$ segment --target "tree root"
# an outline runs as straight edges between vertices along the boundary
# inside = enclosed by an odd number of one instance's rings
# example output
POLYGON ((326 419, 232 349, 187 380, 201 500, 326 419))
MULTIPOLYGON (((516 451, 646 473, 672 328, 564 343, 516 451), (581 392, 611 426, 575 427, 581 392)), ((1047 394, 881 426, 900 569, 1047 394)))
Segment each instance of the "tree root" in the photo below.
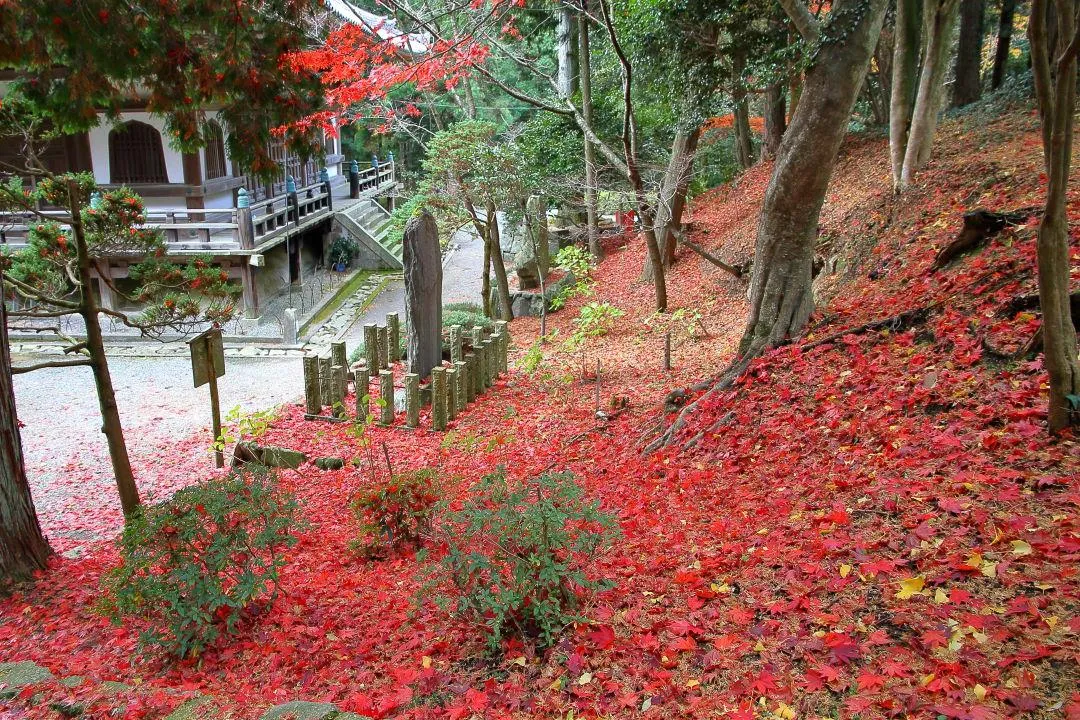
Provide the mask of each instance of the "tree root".
MULTIPOLYGON (((698 406, 716 393, 730 389, 754 360, 766 350, 768 345, 764 339, 754 344, 738 357, 719 375, 693 387, 707 390, 704 394, 682 408, 670 427, 645 447, 642 453, 650 454, 669 445, 698 406)), ((907 311, 884 319, 871 322, 830 335, 802 346, 801 350, 806 351, 837 340, 845 336, 886 328, 898 330, 925 323, 933 311, 941 307, 942 301, 927 306, 907 311)), ((687 447, 693 447, 709 432, 728 423, 730 419, 726 416, 707 430, 697 434, 687 442, 687 447)), ((674 391, 685 395, 685 391, 674 391)), ((672 398, 673 392, 667 397, 672 398)))
POLYGON ((930 273, 939 270, 956 258, 969 251, 982 246, 992 237, 1008 227, 1024 224, 1032 214, 1036 212, 1038 208, 1024 208, 1011 212, 996 212, 979 208, 964 214, 963 218, 964 224, 960 233, 953 241, 940 250, 930 268, 930 273))
POLYGON ((806 344, 801 347, 802 351, 810 350, 825 344, 831 343, 847 335, 858 334, 885 328, 895 331, 906 329, 913 326, 925 323, 932 312, 940 307, 941 302, 908 311, 883 319, 867 323, 835 333, 815 341, 806 344))
POLYGON ((703 248, 687 238, 685 233, 680 230, 673 230, 672 232, 678 243, 688 248, 714 265, 731 274, 738 279, 742 279, 749 273, 749 263, 737 265, 731 265, 721 260, 703 248))

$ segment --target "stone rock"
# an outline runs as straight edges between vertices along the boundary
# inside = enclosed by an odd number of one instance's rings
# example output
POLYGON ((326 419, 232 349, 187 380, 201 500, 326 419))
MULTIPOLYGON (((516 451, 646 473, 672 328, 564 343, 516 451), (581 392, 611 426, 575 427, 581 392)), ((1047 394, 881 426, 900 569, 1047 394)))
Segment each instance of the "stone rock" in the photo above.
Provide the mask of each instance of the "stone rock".
POLYGON ((403 264, 404 268, 406 324, 409 329, 407 353, 408 371, 419 375, 421 380, 428 378, 433 367, 442 364, 441 326, 442 322, 442 259, 438 237, 438 229, 434 219, 429 213, 425 212, 411 219, 406 226, 403 239, 403 264))
MULTIPOLYGON (((551 302, 562 290, 573 285, 576 281, 572 273, 567 273, 556 282, 546 285, 543 297, 538 291, 520 290, 511 292, 511 304, 514 317, 540 317, 546 300, 548 311, 551 311, 551 302)), ((492 290, 493 303, 497 302, 497 289, 492 290)))
POLYGON ((102 691, 109 695, 118 695, 129 691, 133 688, 129 685, 121 682, 111 681, 106 681, 101 684, 102 691))
POLYGON ((201 720, 213 717, 216 710, 212 706, 213 696, 202 696, 194 698, 183 703, 165 718, 165 720, 201 720))
POLYGON ((68 688, 76 688, 85 682, 85 678, 81 676, 71 676, 59 680, 60 684, 68 688))
POLYGON ((315 460, 316 467, 321 470, 338 470, 344 468, 344 461, 342 458, 334 457, 322 457, 315 460))
POLYGON ((325 720, 332 717, 341 717, 335 705, 326 703, 318 703, 302 701, 294 701, 273 707, 262 716, 261 720, 325 720))
POLYGON ((281 468, 296 469, 309 459, 305 453, 277 446, 260 446, 252 441, 242 441, 237 444, 233 455, 232 466, 236 467, 250 463, 270 468, 281 468))
POLYGON ((50 671, 32 662, 27 661, 0 663, 0 696, 7 690, 18 690, 24 687, 49 681, 54 677, 50 671))

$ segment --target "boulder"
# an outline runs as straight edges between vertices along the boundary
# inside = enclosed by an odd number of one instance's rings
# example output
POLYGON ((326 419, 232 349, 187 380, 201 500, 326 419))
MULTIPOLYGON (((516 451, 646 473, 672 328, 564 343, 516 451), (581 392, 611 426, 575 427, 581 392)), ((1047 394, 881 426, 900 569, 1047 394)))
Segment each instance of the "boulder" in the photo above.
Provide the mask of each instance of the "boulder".
POLYGON ((17 662, 0 663, 0 698, 14 697, 24 687, 50 681, 54 677, 50 671, 32 662, 26 661, 17 662))
POLYGON ((332 717, 340 717, 339 712, 335 705, 327 703, 320 703, 301 701, 292 701, 272 708, 263 715, 261 720, 325 720, 332 717))
POLYGON ((233 456, 232 467, 238 467, 249 463, 271 468, 280 468, 297 469, 308 460, 307 454, 298 451, 276 446, 261 446, 252 441, 242 441, 237 443, 233 456))
POLYGON ((344 466, 344 461, 342 458, 334 457, 322 457, 316 459, 315 462, 316 467, 321 470, 341 470, 344 466))

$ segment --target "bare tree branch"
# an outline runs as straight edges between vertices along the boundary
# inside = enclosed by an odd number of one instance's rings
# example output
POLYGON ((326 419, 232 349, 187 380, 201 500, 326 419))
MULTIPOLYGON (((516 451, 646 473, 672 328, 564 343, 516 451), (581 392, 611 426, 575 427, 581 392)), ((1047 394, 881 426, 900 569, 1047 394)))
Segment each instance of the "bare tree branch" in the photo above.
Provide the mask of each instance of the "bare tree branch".
POLYGON ((24 366, 11 366, 11 374, 15 375, 27 373, 42 369, 71 367, 78 366, 90 366, 93 362, 88 358, 79 358, 75 359, 69 359, 50 361, 24 366))
POLYGON ((820 36, 820 24, 817 18, 811 14, 801 0, 780 0, 781 5, 794 24, 803 39, 810 43, 816 43, 820 36))

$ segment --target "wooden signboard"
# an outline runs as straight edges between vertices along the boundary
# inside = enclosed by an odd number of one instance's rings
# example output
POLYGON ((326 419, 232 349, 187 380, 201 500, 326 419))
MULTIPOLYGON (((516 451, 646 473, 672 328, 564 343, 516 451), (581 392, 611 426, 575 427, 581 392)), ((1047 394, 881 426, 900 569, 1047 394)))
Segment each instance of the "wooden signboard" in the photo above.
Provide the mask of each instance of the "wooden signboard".
POLYGON ((222 337, 220 329, 211 329, 188 341, 191 356, 194 385, 197 388, 210 382, 212 378, 222 377, 225 373, 222 337))
POLYGON ((223 451, 217 444, 222 435, 217 382, 217 378, 224 376, 225 368, 221 329, 213 328, 188 341, 191 357, 194 386, 196 388, 209 383, 212 417, 213 436, 215 445, 215 466, 221 468, 224 464, 223 451))

